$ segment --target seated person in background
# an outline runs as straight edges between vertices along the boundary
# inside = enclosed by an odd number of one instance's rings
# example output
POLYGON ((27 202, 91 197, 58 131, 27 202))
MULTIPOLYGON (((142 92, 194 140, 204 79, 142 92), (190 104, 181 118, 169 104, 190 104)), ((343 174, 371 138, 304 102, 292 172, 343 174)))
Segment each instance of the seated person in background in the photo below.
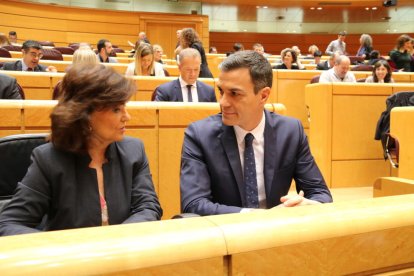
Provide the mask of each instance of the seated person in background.
POLYGON ((232 55, 230 54, 240 51, 244 51, 244 47, 243 44, 239 43, 234 43, 233 46, 233 52, 228 52, 227 51, 226 56, 232 55))
POLYGON ((216 97, 214 92, 214 88, 197 80, 199 74, 201 62, 200 52, 192 48, 186 48, 181 51, 179 55, 178 66, 180 73, 180 77, 176 80, 165 83, 156 88, 155 92, 156 94, 155 101, 188 102, 217 102, 216 97))
POLYGON ((74 52, 72 61, 72 65, 82 64, 87 65, 95 65, 99 63, 98 59, 93 50, 86 46, 81 46, 83 47, 80 47, 74 52))
POLYGON ((370 76, 364 81, 367 83, 394 83, 394 81, 391 76, 392 76, 392 72, 391 68, 386 60, 378 60, 375 64, 373 69, 372 76, 370 76))
POLYGON ((100 39, 97 44, 97 48, 98 52, 97 57, 100 62, 107 63, 116 63, 118 62, 115 57, 110 57, 110 53, 113 51, 113 47, 110 41, 105 39, 100 39))
POLYGON ((319 48, 315 45, 311 45, 310 47, 309 45, 308 52, 309 52, 308 57, 314 57, 314 53, 317 51, 319 51, 319 48))
POLYGON ((410 72, 411 70, 411 66, 412 58, 410 53, 409 52, 412 46, 412 42, 410 37, 409 36, 404 34, 400 36, 397 40, 397 44, 394 50, 390 51, 389 53, 390 59, 394 62, 396 66, 399 71, 410 72))
POLYGON ((9 41, 12 45, 20 46, 22 45, 17 42, 17 33, 14 31, 9 31, 8 37, 9 41))
POLYGON ((154 53, 153 48, 150 44, 144 43, 139 43, 135 52, 135 61, 129 64, 126 71, 125 76, 157 76, 164 77, 165 75, 163 67, 160 63, 154 61, 154 53))
POLYGON ((262 55, 264 54, 264 49, 263 45, 259 43, 255 43, 253 46, 253 51, 254 51, 262 55))
POLYGON ((320 63, 322 55, 322 52, 318 50, 316 50, 313 55, 314 59, 314 62, 313 60, 312 64, 316 64, 318 65, 320 63))
POLYGON ((8 38, 4 33, 0 33, 0 47, 7 46, 11 45, 11 44, 8 38))
POLYGON ((316 67, 317 70, 330 70, 328 69, 333 68, 335 61, 336 58, 339 57, 339 53, 335 52, 336 53, 331 54, 328 60, 327 60, 323 62, 318 63, 316 67))
POLYGON ((347 56, 341 55, 335 59, 334 67, 326 71, 322 72, 319 79, 319 83, 338 82, 356 82, 356 79, 353 73, 349 71, 350 67, 350 60, 347 56))
POLYGON ((218 53, 216 47, 212 46, 209 48, 209 53, 212 54, 217 54, 218 53))
MULTIPOLYGON (((99 64, 98 58, 97 57, 93 50, 88 46, 84 46, 80 47, 74 52, 71 66, 68 66, 67 70, 69 70, 72 66, 76 65, 91 66, 98 64, 99 64)), ((53 92, 52 99, 55 100, 62 94, 61 89, 62 81, 59 81, 56 85, 53 92)))
POLYGON ((370 58, 370 54, 373 49, 372 44, 372 37, 368 34, 362 34, 360 38, 360 46, 357 52, 356 56, 360 56, 367 60, 370 58))
POLYGON ((163 49, 160 45, 156 44, 152 45, 152 46, 154 54, 154 61, 160 63, 160 64, 164 64, 163 60, 162 62, 163 49))
POLYGON ((211 215, 252 211, 259 208, 268 209, 279 205, 287 207, 332 202, 332 197, 318 168, 310 152, 307 138, 300 121, 296 119, 275 114, 263 109, 271 90, 273 74, 271 66, 263 56, 253 51, 243 51, 231 55, 222 62, 218 85, 222 97, 220 98, 221 113, 193 123, 186 130, 182 149, 180 182, 182 211, 202 215, 211 215), (298 195, 287 195, 294 178, 298 195))
POLYGON ((380 55, 380 52, 378 50, 374 50, 370 52, 369 58, 368 65, 373 65, 378 61, 382 59, 380 55))
POLYGON ((0 99, 21 99, 21 95, 20 95, 18 86, 15 78, 4 74, 0 74, 0 99))
POLYGON ((150 44, 150 42, 147 37, 145 32, 140 32, 138 35, 138 40, 142 42, 150 44))
POLYGON ((48 72, 57 72, 57 69, 53 66, 49 66, 47 67, 43 65, 39 64, 39 60, 43 57, 42 51, 42 46, 36 41, 28 40, 23 43, 22 48, 22 59, 14 62, 8 62, 3 64, 2 70, 17 71, 25 71, 48 72))
POLYGON ((3 210, 0 216, 0 236, 38 232, 35 228, 46 214, 45 231, 160 220, 162 211, 155 192, 143 143, 137 139, 123 136, 130 118, 125 105, 136 90, 134 81, 126 79, 111 68, 99 64, 92 66, 74 66, 66 74, 62 83, 63 95, 51 114, 51 129, 50 142, 34 149, 32 156, 32 162, 25 177, 17 186, 15 194, 10 202, 3 210))
POLYGON ((289 48, 285 48, 287 49, 282 50, 281 55, 282 60, 282 64, 280 64, 273 66, 273 69, 289 69, 296 70, 301 68, 297 65, 297 63, 298 61, 296 53, 293 49, 289 48))

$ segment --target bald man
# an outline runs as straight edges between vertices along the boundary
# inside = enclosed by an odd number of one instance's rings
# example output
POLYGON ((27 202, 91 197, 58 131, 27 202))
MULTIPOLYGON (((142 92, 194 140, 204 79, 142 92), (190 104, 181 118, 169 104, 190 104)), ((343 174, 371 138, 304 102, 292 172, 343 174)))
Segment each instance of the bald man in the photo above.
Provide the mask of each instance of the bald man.
POLYGON ((320 83, 339 82, 356 82, 356 79, 353 73, 349 71, 350 67, 350 60, 347 56, 341 55, 335 59, 334 67, 322 73, 319 80, 320 83))

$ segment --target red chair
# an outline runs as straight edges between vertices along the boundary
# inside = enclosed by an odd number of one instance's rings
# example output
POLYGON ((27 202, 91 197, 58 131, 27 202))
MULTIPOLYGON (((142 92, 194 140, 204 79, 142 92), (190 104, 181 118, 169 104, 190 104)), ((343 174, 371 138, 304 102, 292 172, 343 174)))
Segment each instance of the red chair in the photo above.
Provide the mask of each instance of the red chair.
POLYGON ((53 42, 49 41, 38 41, 40 45, 45 46, 49 46, 54 47, 55 46, 53 42))
POLYGON ((79 47, 79 43, 69 43, 68 46, 69 47, 73 49, 75 52, 79 47))
POLYGON ((367 71, 372 72, 373 68, 373 66, 371 65, 364 64, 360 64, 358 65, 357 65, 352 68, 351 67, 351 71, 367 71))
POLYGON ((16 51, 20 52, 22 47, 21 46, 13 45, 7 45, 2 47, 6 49, 9 51, 16 51))
POLYGON ((55 47, 54 49, 58 50, 61 54, 72 55, 73 55, 75 50, 73 48, 69 47, 55 47))
POLYGON ((312 79, 310 81, 311 84, 315 83, 319 83, 320 75, 319 75, 312 77, 312 79))
POLYGON ((52 48, 50 49, 44 49, 46 48, 42 49, 43 57, 40 59, 45 60, 54 60, 63 61, 63 58, 62 53, 57 50, 52 48))
POLYGON ((0 48, 0 57, 9 58, 11 58, 12 57, 10 53, 7 49, 3 48, 0 48))
POLYGON ((364 57, 360 56, 348 56, 348 58, 349 58, 352 65, 356 65, 364 62, 364 57))

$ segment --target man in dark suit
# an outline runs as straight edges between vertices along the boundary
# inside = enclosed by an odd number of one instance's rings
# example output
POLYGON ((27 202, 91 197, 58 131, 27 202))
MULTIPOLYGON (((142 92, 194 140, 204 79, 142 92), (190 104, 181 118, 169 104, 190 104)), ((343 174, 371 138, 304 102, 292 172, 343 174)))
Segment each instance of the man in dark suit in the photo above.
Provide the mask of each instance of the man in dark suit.
POLYGON ((17 85, 16 79, 10 76, 2 74, 0 74, 0 99, 21 99, 21 95, 20 95, 18 86, 17 85))
POLYGON ((22 48, 22 59, 14 62, 8 62, 3 65, 2 70, 17 71, 29 71, 44 72, 48 71, 53 72, 58 72, 54 66, 49 66, 47 67, 43 65, 39 64, 40 59, 43 57, 41 44, 36 41, 28 40, 23 43, 22 48))
POLYGON ((221 95, 220 103, 221 113, 193 123, 186 129, 182 151, 180 184, 181 192, 181 207, 183 212, 209 215, 244 212, 270 208, 277 206, 286 207, 331 202, 332 198, 323 178, 311 154, 306 136, 299 120, 275 114, 263 108, 270 94, 272 83, 272 67, 263 56, 253 51, 242 51, 229 56, 222 64, 218 85, 221 95), (287 194, 294 178, 298 194, 287 194))
POLYGON ((316 67, 317 70, 328 70, 334 67, 335 60, 338 56, 339 58, 339 53, 337 52, 330 55, 329 59, 323 62, 318 63, 316 67))
POLYGON ((197 80, 200 71, 201 59, 200 53, 196 50, 192 48, 186 48, 181 51, 179 55, 179 62, 178 66, 180 73, 180 77, 176 80, 163 84, 156 88, 156 92, 155 101, 187 102, 217 102, 216 97, 214 92, 214 88, 197 80))
POLYGON ((116 58, 110 56, 110 55, 113 51, 113 47, 111 42, 109 40, 105 39, 102 39, 98 41, 97 46, 98 53, 97 56, 98 60, 103 63, 116 63, 118 62, 116 58))

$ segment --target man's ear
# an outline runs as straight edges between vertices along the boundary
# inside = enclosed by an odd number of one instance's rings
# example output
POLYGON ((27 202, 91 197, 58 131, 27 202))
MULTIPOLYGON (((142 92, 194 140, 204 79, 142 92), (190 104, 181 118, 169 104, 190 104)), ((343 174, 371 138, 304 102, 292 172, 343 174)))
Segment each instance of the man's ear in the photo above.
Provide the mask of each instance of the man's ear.
POLYGON ((270 95, 271 89, 270 87, 265 87, 259 92, 260 94, 261 100, 263 103, 264 104, 266 103, 270 95))

